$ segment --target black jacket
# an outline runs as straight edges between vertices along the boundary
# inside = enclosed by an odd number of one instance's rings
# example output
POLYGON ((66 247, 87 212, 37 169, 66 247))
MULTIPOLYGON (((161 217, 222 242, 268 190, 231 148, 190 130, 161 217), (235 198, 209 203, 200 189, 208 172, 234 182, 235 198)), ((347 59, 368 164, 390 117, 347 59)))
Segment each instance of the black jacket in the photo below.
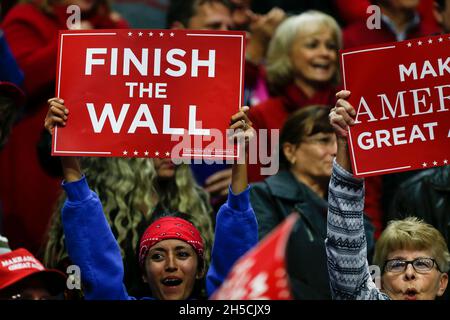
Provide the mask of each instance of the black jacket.
POLYGON ((450 166, 445 166, 426 170, 403 182, 399 187, 394 197, 393 202, 388 214, 388 220, 401 219, 408 216, 415 216, 420 218, 432 225, 440 231, 444 237, 450 248, 450 166))
MULTIPOLYGON (((296 212, 301 216, 290 236, 287 251, 287 267, 295 299, 331 299, 324 241, 327 234, 327 201, 321 198, 305 185, 301 183, 288 171, 280 171, 279 173, 253 185, 251 192, 251 202, 257 217, 260 240, 264 237, 288 216, 291 212, 296 212)), ((366 233, 368 241, 368 252, 372 252, 374 243, 373 238, 373 227, 367 220, 366 227, 366 233)))

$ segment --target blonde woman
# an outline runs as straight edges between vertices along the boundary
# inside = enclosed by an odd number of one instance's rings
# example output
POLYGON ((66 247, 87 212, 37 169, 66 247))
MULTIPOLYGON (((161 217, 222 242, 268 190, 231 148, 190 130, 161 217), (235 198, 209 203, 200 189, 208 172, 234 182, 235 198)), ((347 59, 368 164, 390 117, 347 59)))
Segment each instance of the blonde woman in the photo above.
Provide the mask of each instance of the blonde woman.
MULTIPOLYGON (((267 72, 267 81, 273 97, 251 109, 249 115, 256 129, 280 129, 290 114, 309 105, 334 105, 335 101, 334 95, 339 76, 338 67, 338 51, 341 47, 341 31, 336 21, 330 16, 317 11, 308 11, 299 15, 289 17, 280 24, 271 40, 268 51, 266 68, 267 72)), ((251 181, 262 180, 258 165, 252 168, 249 173, 251 181)))
POLYGON ((445 240, 437 229, 414 217, 391 222, 378 239, 375 249, 374 262, 379 266, 381 273, 381 287, 377 288, 371 277, 366 256, 367 245, 364 231, 362 210, 364 206, 364 180, 353 177, 347 142, 348 127, 353 125, 356 112, 351 104, 346 100, 350 95, 350 91, 342 91, 337 94, 338 100, 330 115, 330 121, 338 136, 338 147, 329 189, 328 231, 326 243, 331 290, 334 299, 397 300, 432 300, 443 295, 447 287, 450 262, 450 254, 445 240))

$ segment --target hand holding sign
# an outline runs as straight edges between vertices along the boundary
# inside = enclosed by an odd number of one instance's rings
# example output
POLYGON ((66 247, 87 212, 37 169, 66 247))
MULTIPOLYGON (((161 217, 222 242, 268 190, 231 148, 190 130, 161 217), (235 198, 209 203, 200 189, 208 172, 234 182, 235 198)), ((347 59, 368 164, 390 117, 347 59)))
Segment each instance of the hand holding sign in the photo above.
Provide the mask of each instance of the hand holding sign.
POLYGON ((355 108, 354 126, 349 129, 349 145, 353 171, 356 176, 366 176, 447 165, 449 160, 450 141, 449 137, 450 121, 450 85, 447 80, 450 75, 450 57, 448 53, 450 45, 450 36, 437 36, 433 37, 341 51, 341 63, 344 88, 353 92, 348 100, 355 108))
POLYGON ((347 139, 349 126, 353 126, 356 113, 353 107, 347 100, 350 96, 350 91, 342 90, 336 94, 337 99, 336 105, 330 112, 330 122, 332 126, 335 130, 337 134, 338 138, 343 138, 347 139))
MULTIPOLYGON (((68 120, 69 111, 64 104, 64 100, 56 97, 55 97, 48 100, 49 108, 44 122, 44 126, 49 132, 52 136, 54 134, 55 128, 60 127, 65 127, 68 120)), ((63 172, 65 181, 68 182, 78 181, 82 177, 80 161, 77 157, 62 157, 61 159, 63 172)))

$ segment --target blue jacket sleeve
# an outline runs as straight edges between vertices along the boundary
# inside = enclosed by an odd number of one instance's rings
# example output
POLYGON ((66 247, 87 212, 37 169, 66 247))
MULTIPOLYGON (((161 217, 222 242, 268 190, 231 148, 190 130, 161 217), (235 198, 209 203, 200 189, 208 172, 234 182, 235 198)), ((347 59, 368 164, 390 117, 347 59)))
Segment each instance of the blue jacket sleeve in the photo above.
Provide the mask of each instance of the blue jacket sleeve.
POLYGON ((24 77, 23 73, 20 69, 8 45, 1 29, 0 30, 0 81, 5 81, 13 83, 19 87, 23 82, 24 77))
POLYGON ((124 269, 120 250, 104 215, 101 203, 97 195, 90 190, 85 177, 77 181, 69 183, 62 183, 67 195, 67 199, 62 210, 62 219, 66 245, 71 261, 80 267, 84 293, 87 300, 126 300, 130 299, 123 284, 124 269))
POLYGON ((250 203, 249 193, 250 186, 244 191, 237 195, 233 194, 230 187, 227 202, 222 205, 217 215, 216 221, 215 238, 213 246, 211 263, 206 278, 206 288, 208 297, 212 295, 218 287, 222 284, 235 262, 258 242, 258 229, 256 217, 250 203))

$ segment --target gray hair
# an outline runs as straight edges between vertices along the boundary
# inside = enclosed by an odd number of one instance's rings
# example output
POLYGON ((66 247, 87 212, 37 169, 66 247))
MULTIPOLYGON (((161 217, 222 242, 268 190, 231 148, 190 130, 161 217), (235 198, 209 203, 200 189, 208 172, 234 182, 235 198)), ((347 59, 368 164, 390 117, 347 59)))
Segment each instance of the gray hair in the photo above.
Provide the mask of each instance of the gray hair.
MULTIPOLYGON (((334 18, 324 13, 315 10, 311 10, 301 14, 290 17, 283 21, 277 29, 269 45, 267 57, 267 73, 268 81, 272 89, 277 89, 283 87, 293 80, 294 71, 290 55, 293 43, 299 32, 304 32, 313 33, 324 27, 328 28, 332 30, 337 44, 337 52, 342 46, 342 33, 338 24, 334 18)), ((335 81, 338 81, 338 72, 336 70, 335 81)))

